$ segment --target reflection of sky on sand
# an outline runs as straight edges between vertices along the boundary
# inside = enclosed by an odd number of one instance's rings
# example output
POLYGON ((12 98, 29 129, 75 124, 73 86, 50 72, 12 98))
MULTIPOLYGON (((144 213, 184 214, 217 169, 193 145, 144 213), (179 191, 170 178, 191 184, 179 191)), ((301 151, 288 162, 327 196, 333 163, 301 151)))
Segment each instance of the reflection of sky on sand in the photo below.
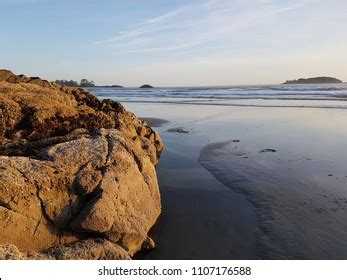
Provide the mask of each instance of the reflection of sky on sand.
MULTIPOLYGON (((200 162, 222 183, 234 192, 245 196, 255 207, 258 218, 257 245, 257 258, 346 258, 347 254, 344 249, 347 244, 347 175, 346 128, 347 114, 346 110, 295 108, 253 108, 214 106, 134 104, 129 102, 126 107, 138 114, 168 119, 170 123, 159 128, 166 145, 166 153, 158 169, 162 189, 195 188, 203 190, 208 185, 210 189, 221 190, 219 185, 210 178, 208 183, 203 179, 202 172, 196 164, 200 155, 200 162), (190 134, 170 133, 165 131, 175 127, 192 130, 190 134), (263 149, 276 149, 276 153, 258 153, 263 149), (233 139, 241 142, 225 142, 233 139), (194 173, 190 168, 194 165, 194 173)), ((170 223, 169 219, 176 216, 163 216, 163 223, 170 223)), ((204 200, 204 207, 214 207, 209 200, 204 200)), ((240 210, 250 206, 244 203, 239 205, 240 210)), ((219 232, 220 236, 231 232, 219 232)), ((159 227, 157 234, 161 235, 159 227)), ((251 223, 247 228, 252 229, 251 223)))
POLYGON ((212 145, 203 148, 200 159, 202 164, 213 173, 218 180, 238 193, 243 193, 256 206, 259 222, 259 226, 262 231, 258 236, 258 257, 268 258, 346 258, 345 246, 347 242, 347 237, 345 232, 347 212, 345 208, 347 201, 347 193, 345 188, 347 181, 344 177, 330 177, 328 172, 332 170, 336 171, 333 163, 309 158, 298 158, 290 161, 290 156, 271 154, 262 154, 244 149, 242 143, 240 149, 230 145, 220 148, 212 145))

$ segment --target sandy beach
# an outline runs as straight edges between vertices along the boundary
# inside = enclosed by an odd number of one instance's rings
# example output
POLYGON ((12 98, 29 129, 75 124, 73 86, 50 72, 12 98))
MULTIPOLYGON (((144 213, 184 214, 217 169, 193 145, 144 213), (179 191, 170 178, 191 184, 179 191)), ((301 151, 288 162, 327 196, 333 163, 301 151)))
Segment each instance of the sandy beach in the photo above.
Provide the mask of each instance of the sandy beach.
POLYGON ((192 105, 126 103, 125 106, 140 116, 148 116, 165 119, 170 122, 157 128, 164 140, 166 148, 158 168, 158 175, 162 193, 163 211, 159 222, 151 233, 158 242, 158 247, 144 258, 148 259, 248 259, 343 259, 347 257, 345 249, 347 242, 346 227, 347 185, 346 157, 344 152, 347 133, 344 127, 344 121, 347 117, 347 113, 344 109, 296 108, 264 108, 192 105))

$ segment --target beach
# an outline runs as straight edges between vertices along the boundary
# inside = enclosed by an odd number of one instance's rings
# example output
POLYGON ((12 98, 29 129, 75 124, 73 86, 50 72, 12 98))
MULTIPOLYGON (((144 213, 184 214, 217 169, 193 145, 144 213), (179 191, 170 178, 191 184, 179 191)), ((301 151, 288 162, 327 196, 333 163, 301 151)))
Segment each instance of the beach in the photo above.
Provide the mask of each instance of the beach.
POLYGON ((0 82, 2 119, 0 135, 1 225, 0 259, 118 259, 181 260, 257 260, 346 259, 347 230, 347 161, 346 152, 347 84, 319 85, 282 85, 170 88, 124 88, 94 87, 86 89, 64 86, 44 80, 14 74, 7 70, 0 70, 0 82))
POLYGON ((99 279, 107 277, 142 280, 220 280, 224 278, 273 279, 340 279, 346 274, 347 254, 347 40, 343 35, 347 30, 347 1, 222 0, 88 1, 0 0, 1 43, 0 64, 0 279, 99 279))
POLYGON ((298 99, 271 100, 265 105, 253 100, 253 106, 242 106, 214 104, 196 104, 148 102, 124 102, 125 107, 144 119, 153 118, 168 120, 156 128, 164 140, 165 149, 157 169, 163 207, 160 219, 150 234, 157 242, 157 249, 141 257, 147 259, 345 259, 347 255, 344 249, 347 243, 346 227, 347 203, 346 139, 347 133, 344 128, 347 117, 344 100, 303 100, 298 99), (303 106, 301 102, 311 102, 303 106), (282 105, 289 102, 291 106, 282 105))

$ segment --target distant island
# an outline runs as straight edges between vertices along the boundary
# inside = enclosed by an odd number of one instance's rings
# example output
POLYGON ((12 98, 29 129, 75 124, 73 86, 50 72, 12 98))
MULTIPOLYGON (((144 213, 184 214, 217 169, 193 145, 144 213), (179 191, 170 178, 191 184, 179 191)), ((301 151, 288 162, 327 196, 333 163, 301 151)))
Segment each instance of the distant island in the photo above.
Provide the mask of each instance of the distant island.
POLYGON ((69 80, 71 81, 65 80, 55 80, 55 83, 66 86, 77 87, 95 87, 95 85, 93 81, 90 81, 86 79, 82 79, 79 84, 77 81, 69 80))
POLYGON ((289 80, 282 84, 327 84, 342 83, 342 81, 338 79, 331 77, 315 77, 313 78, 308 78, 306 79, 302 78, 295 80, 289 80))
POLYGON ((110 85, 100 86, 96 86, 94 82, 86 79, 82 79, 79 84, 79 82, 72 80, 65 80, 61 79, 63 80, 55 80, 54 82, 61 85, 73 87, 102 87, 119 88, 123 88, 123 86, 117 85, 110 85))
POLYGON ((146 84, 144 85, 143 85, 139 88, 155 88, 153 86, 146 84))
POLYGON ((96 86, 94 87, 99 87, 114 88, 125 88, 123 86, 119 85, 106 85, 102 86, 96 86))

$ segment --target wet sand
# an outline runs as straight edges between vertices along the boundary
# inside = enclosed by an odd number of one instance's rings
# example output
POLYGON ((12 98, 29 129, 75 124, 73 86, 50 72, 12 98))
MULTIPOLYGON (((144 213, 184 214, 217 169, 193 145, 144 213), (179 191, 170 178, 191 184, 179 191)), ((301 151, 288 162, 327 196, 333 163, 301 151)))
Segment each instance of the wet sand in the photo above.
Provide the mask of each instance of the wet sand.
POLYGON ((162 158, 158 170, 159 181, 161 188, 163 208, 161 217, 157 226, 150 232, 157 243, 157 248, 145 258, 150 259, 253 259, 255 255, 255 232, 257 225, 256 215, 253 207, 246 199, 230 190, 220 183, 198 163, 199 149, 191 145, 184 143, 179 135, 172 135, 166 138, 167 149, 162 158))
POLYGON ((346 228, 346 213, 347 200, 345 191, 340 191, 336 189, 339 185, 343 186, 344 182, 327 174, 328 167, 325 162, 316 159, 302 158, 290 161, 290 154, 286 160, 285 155, 277 156, 273 154, 266 155, 257 151, 253 152, 242 148, 242 144, 237 148, 228 142, 207 145, 201 152, 200 161, 218 180, 238 193, 243 194, 257 209, 259 231, 257 237, 257 257, 264 259, 343 259, 347 257, 345 247, 347 243, 346 228))
POLYGON ((153 229, 152 234, 157 241, 158 248, 145 257, 149 259, 347 259, 345 248, 347 244, 347 161, 346 146, 347 132, 345 128, 347 117, 347 110, 339 110, 300 108, 255 108, 191 105, 126 104, 127 108, 140 115, 150 111, 152 117, 165 118, 171 122, 158 128, 166 144, 166 148, 158 168, 158 175, 162 193, 163 205, 163 213, 157 226, 153 229), (176 127, 190 133, 174 132, 176 127))

